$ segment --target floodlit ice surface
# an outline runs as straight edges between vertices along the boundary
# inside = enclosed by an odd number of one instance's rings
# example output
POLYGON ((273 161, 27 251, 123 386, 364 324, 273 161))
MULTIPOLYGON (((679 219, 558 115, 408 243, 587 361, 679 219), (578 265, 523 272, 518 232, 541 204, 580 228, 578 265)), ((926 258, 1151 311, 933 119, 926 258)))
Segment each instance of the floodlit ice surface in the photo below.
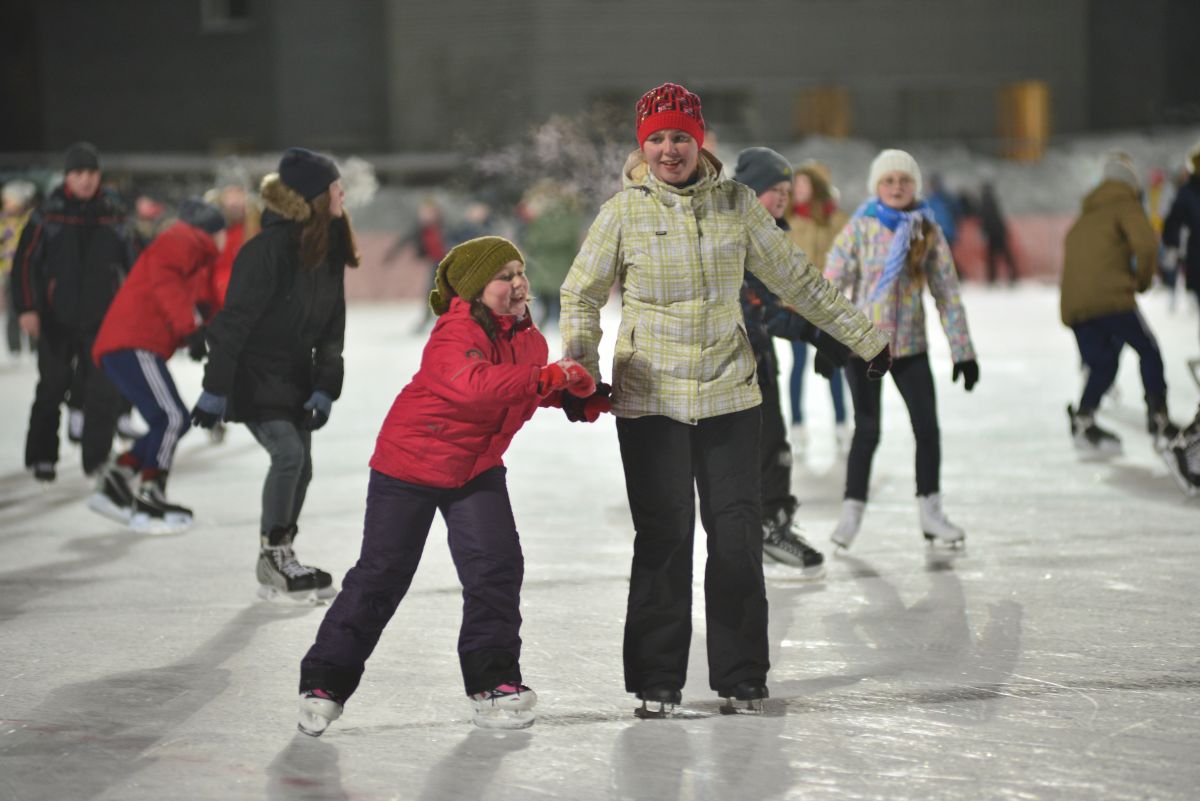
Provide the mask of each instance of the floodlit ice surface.
MULTIPOLYGON (((415 583, 370 662, 360 692, 321 740, 295 732, 297 663, 312 640, 324 609, 271 606, 255 597, 258 497, 267 459, 242 426, 217 446, 195 431, 183 441, 170 491, 198 511, 195 529, 176 537, 138 536, 86 511, 76 448, 64 444, 59 482, 40 488, 21 470, 24 426, 36 371, 28 360, 1 370, 0 561, 0 799, 7 801, 90 799, 648 799, 1195 799, 1200 778, 1200 620, 1195 603, 1200 550, 1200 500, 1185 500, 1149 447, 1134 355, 1124 355, 1117 401, 1101 417, 1125 439, 1126 455, 1106 465, 1081 463, 1069 447, 1065 409, 1081 385, 1073 339, 1057 322, 1057 291, 1031 284, 1015 290, 965 291, 983 376, 974 394, 952 384, 945 340, 930 322, 944 449, 943 484, 949 516, 968 531, 969 551, 954 563, 930 564, 916 524, 911 433, 895 387, 886 388, 883 441, 875 461, 871 504, 852 558, 830 559, 829 578, 813 584, 790 578, 788 568, 768 567, 772 696, 762 717, 722 717, 706 681, 703 607, 697 603, 686 720, 638 721, 622 684, 620 645, 632 537, 613 423, 569 425, 558 411, 543 411, 518 435, 508 457, 510 487, 527 559, 523 669, 540 696, 540 721, 529 731, 497 734, 472 727, 455 656, 460 590, 437 523, 415 583)), ((371 446, 385 411, 414 368, 422 340, 410 335, 419 309, 411 305, 354 306, 348 324, 346 393, 315 440, 315 477, 301 524, 299 555, 341 577, 357 556, 371 446)), ((793 477, 803 523, 823 548, 838 508, 843 468, 833 455, 830 403, 820 378, 808 376, 809 453, 793 477)), ((1142 303, 1164 349, 1175 418, 1189 418, 1199 397, 1184 360, 1197 354, 1197 316, 1190 303, 1169 314, 1164 294, 1153 294, 1142 303)), ((171 364, 186 399, 198 394, 199 368, 178 357, 171 364)))

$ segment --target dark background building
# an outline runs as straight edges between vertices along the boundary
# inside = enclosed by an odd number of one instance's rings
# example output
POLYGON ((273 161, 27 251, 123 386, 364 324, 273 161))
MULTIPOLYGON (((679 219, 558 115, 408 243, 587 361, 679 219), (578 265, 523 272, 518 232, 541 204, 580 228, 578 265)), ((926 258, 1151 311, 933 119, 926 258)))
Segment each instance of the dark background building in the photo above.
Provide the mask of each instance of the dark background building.
POLYGON ((666 79, 684 82, 702 94, 709 122, 729 140, 779 143, 810 133, 896 141, 954 139, 989 148, 1014 120, 1044 103, 1033 126, 1059 134, 1200 122, 1200 84, 1191 79, 1194 31, 1200 30, 1200 1, 1184 0, 694 0, 685 6, 627 0, 225 0, 6 0, 0 13, 1 152, 54 152, 83 136, 107 151, 221 153, 272 151, 297 142, 339 152, 437 151, 510 141, 554 113, 572 114, 609 101, 627 113, 638 93, 666 79))

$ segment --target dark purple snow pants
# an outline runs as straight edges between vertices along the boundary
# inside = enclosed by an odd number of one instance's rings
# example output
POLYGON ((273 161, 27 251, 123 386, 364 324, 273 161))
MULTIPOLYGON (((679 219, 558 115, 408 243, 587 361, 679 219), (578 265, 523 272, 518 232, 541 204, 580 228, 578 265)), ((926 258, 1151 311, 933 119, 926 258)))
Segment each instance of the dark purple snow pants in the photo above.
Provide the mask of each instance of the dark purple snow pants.
POLYGON ((301 662, 300 692, 320 688, 346 701, 357 688, 366 662, 413 580, 435 512, 440 511, 447 524, 450 551, 463 589, 463 615, 458 647, 466 694, 478 693, 505 683, 520 683, 520 623, 519 598, 523 575, 523 557, 507 491, 504 467, 495 467, 457 489, 441 489, 404 482, 372 470, 369 483, 362 549, 358 563, 346 574, 341 589, 320 626, 316 641, 301 662))

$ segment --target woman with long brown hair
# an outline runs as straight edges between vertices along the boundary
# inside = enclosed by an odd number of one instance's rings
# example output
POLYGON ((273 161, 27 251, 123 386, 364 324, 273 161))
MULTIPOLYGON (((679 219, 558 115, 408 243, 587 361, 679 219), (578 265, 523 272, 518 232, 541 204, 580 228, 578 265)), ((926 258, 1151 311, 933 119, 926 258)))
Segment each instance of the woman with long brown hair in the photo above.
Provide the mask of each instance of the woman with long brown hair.
MULTIPOLYGON (((938 546, 959 547, 966 534, 943 513, 940 486, 940 436, 933 379, 928 358, 922 293, 926 286, 935 301, 953 358, 952 380, 963 377, 965 390, 972 391, 979 375, 953 261, 946 240, 921 196, 921 171, 915 159, 903 150, 883 150, 873 161, 867 183, 872 197, 861 205, 836 239, 825 260, 824 275, 890 338, 892 376, 909 412, 916 443, 916 485, 921 529, 926 539, 938 546)), ((881 383, 868 381, 867 362, 851 356, 845 369, 854 404, 855 428, 848 457, 845 492, 840 519, 831 538, 839 547, 848 549, 858 534, 866 504, 872 459, 880 437, 881 383)))
POLYGON ((314 601, 334 595, 329 573, 298 563, 292 547, 311 475, 311 433, 325 424, 342 389, 345 312, 344 270, 359 263, 353 230, 343 205, 345 195, 333 160, 303 148, 289 148, 282 157, 278 172, 265 176, 261 187, 263 231, 245 244, 235 261, 224 305, 207 330, 208 357, 201 396, 191 414, 194 424, 209 428, 221 419, 243 422, 272 458, 262 495, 261 549, 257 567, 260 597, 314 601))

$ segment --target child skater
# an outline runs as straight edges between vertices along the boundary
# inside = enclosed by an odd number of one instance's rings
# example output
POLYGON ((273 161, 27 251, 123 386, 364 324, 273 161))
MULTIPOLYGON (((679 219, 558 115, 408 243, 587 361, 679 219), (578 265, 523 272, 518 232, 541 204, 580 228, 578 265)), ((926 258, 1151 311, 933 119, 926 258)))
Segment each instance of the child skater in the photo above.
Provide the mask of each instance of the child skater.
POLYGON ((382 426, 372 458, 361 554, 319 628, 316 641, 301 662, 299 729, 318 737, 357 689, 367 659, 412 582, 434 515, 439 510, 447 524, 449 547, 465 592, 458 649, 466 693, 474 706, 474 723, 487 728, 526 728, 534 722, 535 693, 521 682, 519 598, 523 573, 523 556, 509 500, 502 457, 513 436, 540 406, 558 406, 591 422, 610 407, 585 369, 568 359, 547 365, 547 341, 529 319, 527 304, 530 289, 521 252, 503 237, 485 236, 456 245, 439 264, 429 307, 439 316, 412 381, 400 392, 382 426))
POLYGON ((166 483, 178 442, 188 429, 188 408, 183 404, 165 361, 185 343, 195 359, 203 358, 203 330, 197 326, 195 304, 225 239, 225 221, 219 209, 194 197, 181 204, 178 221, 150 243, 111 303, 96 338, 91 357, 146 420, 150 429, 100 473, 96 491, 87 503, 90 509, 111 519, 129 524, 136 532, 160 534, 180 532, 192 524, 192 510, 166 500, 166 483))
MULTIPOLYGON (((923 306, 923 287, 929 287, 951 347, 954 381, 963 376, 965 390, 972 391, 980 372, 969 333, 954 264, 946 240, 921 197, 921 173, 915 158, 902 150, 884 150, 872 161, 867 188, 874 196, 860 207, 836 239, 826 259, 825 277, 835 284, 891 338, 893 379, 906 405, 916 440, 916 480, 920 523, 926 539, 938 546, 960 546, 965 532, 945 517, 940 490, 940 438, 933 380, 928 359, 923 306)), ((848 459, 843 507, 831 540, 842 548, 849 548, 858 533, 867 500, 872 457, 879 441, 882 384, 867 380, 867 363, 851 356, 846 371, 854 405, 855 427, 848 459)))

